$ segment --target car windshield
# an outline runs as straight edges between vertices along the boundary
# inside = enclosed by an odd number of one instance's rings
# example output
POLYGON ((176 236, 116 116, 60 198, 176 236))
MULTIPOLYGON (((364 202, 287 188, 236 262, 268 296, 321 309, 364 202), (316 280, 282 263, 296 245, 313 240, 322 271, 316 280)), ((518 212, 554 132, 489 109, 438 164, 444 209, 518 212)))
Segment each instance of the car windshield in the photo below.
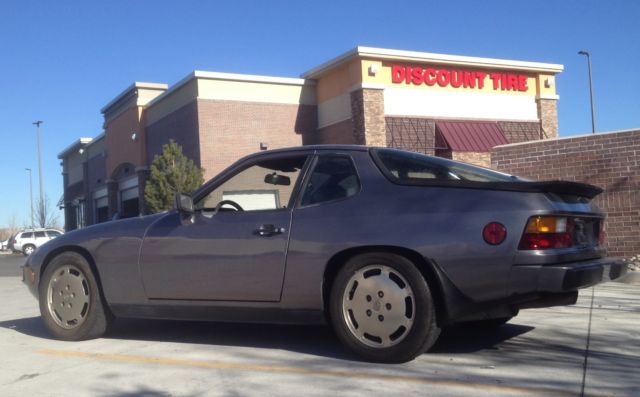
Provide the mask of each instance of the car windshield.
POLYGON ((518 181, 517 177, 507 174, 494 171, 489 169, 462 163, 437 157, 394 149, 376 149, 373 153, 377 164, 385 175, 397 181, 463 181, 486 182, 499 182, 518 181))

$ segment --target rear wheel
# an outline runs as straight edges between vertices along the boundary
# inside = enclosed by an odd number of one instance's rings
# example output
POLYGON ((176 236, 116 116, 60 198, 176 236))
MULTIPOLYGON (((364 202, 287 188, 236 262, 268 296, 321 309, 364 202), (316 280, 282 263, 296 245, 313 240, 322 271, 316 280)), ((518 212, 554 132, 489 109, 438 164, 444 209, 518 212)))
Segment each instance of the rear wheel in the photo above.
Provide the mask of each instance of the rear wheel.
POLYGON ((23 247, 23 253, 25 256, 29 256, 35 251, 35 247, 34 245, 28 244, 23 247))
POLYGON ((407 362, 427 350, 435 343, 440 331, 436 323, 435 309, 429 285, 412 262, 398 255, 386 253, 371 253, 357 256, 348 261, 338 273, 332 288, 330 300, 330 313, 334 329, 343 343, 357 354, 368 360, 379 362, 407 362))
POLYGON ((83 256, 74 252, 66 252, 55 257, 46 268, 39 285, 39 300, 41 315, 46 327, 54 337, 64 340, 81 340, 99 337, 103 335, 112 319, 111 315, 104 306, 96 279, 89 265, 83 256))

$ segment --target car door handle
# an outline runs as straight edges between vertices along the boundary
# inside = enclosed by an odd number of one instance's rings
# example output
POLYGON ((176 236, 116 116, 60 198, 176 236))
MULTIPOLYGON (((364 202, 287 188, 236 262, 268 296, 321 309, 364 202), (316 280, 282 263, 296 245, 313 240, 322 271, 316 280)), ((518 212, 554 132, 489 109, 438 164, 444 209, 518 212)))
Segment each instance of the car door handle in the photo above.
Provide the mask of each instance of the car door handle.
POLYGON ((257 230, 256 231, 257 234, 261 236, 272 236, 278 234, 284 233, 285 232, 285 228, 278 228, 276 227, 272 224, 264 224, 260 226, 259 226, 257 230))

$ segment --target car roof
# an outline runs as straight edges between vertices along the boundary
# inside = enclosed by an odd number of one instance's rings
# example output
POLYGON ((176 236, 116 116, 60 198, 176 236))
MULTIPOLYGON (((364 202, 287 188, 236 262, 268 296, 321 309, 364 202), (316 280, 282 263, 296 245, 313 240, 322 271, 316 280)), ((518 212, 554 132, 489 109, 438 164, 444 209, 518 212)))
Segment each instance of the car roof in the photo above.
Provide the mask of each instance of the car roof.
POLYGON ((55 231, 62 232, 64 231, 54 228, 27 228, 22 230, 17 234, 27 232, 48 231, 55 231))
POLYGON ((371 147, 362 145, 348 144, 316 144, 312 145, 303 145, 299 146, 282 148, 269 150, 256 153, 264 154, 281 153, 301 151, 321 151, 319 150, 328 151, 368 151, 371 147))

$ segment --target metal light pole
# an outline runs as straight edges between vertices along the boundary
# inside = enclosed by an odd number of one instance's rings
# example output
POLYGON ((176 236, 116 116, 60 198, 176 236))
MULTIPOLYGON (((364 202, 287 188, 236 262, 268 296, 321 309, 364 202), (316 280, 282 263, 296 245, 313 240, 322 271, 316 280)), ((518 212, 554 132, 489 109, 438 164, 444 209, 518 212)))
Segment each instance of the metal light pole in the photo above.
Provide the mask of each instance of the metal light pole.
POLYGON ((32 183, 32 172, 31 168, 25 168, 25 170, 29 172, 29 179, 30 197, 31 217, 31 224, 32 230, 34 227, 34 211, 33 202, 32 183))
MULTIPOLYGON (((39 182, 39 190, 40 196, 39 211, 39 215, 42 219, 45 213, 44 206, 44 197, 43 184, 42 167, 41 154, 40 131, 40 126, 44 121, 36 121, 31 124, 36 125, 36 132, 38 151, 38 160, 39 182)), ((40 225, 43 227, 46 225, 40 225)))
POLYGON ((577 53, 580 55, 586 55, 588 62, 589 84, 590 99, 591 109, 592 128, 592 132, 594 135, 596 131, 595 124, 595 116, 593 96, 592 81, 592 71, 591 60, 589 52, 585 51, 586 50, 582 50, 577 53))

